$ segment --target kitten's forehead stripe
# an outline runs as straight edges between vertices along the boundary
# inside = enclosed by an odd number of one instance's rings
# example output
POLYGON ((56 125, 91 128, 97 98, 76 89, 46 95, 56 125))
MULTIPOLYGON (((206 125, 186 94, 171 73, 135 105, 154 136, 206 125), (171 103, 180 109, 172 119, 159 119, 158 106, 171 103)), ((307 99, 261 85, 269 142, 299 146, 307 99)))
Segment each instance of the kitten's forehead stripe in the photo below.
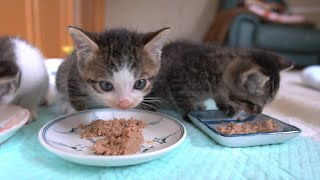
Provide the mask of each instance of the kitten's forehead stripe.
POLYGON ((126 64, 130 67, 136 66, 136 63, 141 63, 139 58, 137 58, 137 53, 141 51, 138 51, 143 48, 144 44, 144 35, 136 32, 129 31, 125 29, 115 29, 113 30, 106 31, 98 35, 92 37, 94 41, 98 44, 104 58, 106 62, 110 68, 115 69, 122 67, 126 64))
MULTIPOLYGON (((100 61, 101 64, 104 64, 106 69, 110 69, 112 73, 107 73, 110 78, 112 78, 114 72, 122 71, 123 67, 127 67, 134 74, 133 78, 140 78, 144 76, 149 76, 152 74, 158 73, 157 72, 158 65, 151 62, 153 60, 146 58, 144 53, 143 48, 146 42, 145 37, 146 35, 135 32, 129 31, 125 29, 116 29, 97 34, 89 34, 93 41, 98 44, 100 52, 99 53, 99 57, 95 58, 100 61)), ((101 72, 97 73, 94 74, 101 74, 101 72)), ((97 64, 92 64, 95 66, 97 64)))
POLYGON ((132 71, 125 66, 119 70, 114 72, 113 75, 112 80, 113 78, 113 84, 114 82, 115 86, 118 86, 118 88, 128 88, 132 86, 133 86, 134 80, 134 76, 132 72, 132 71))

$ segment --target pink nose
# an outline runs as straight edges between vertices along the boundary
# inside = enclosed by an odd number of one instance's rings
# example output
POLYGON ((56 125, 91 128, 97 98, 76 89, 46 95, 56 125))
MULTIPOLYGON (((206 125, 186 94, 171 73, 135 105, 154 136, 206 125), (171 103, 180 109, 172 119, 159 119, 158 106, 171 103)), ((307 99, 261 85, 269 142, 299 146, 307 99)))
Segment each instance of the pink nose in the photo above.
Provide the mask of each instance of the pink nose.
POLYGON ((120 100, 118 104, 119 108, 125 109, 129 108, 129 107, 131 103, 128 99, 123 99, 121 100, 120 100))

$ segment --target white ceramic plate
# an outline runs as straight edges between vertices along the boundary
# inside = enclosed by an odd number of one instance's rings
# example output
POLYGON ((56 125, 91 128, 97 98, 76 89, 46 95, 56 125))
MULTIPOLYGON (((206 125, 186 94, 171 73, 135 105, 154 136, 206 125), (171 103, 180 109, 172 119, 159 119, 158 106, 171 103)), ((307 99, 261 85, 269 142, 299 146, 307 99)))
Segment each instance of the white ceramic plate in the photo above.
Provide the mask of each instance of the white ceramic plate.
POLYGON ((30 114, 28 110, 16 105, 1 105, 0 108, 0 144, 2 143, 16 133, 28 120, 30 116, 30 114))
POLYGON ((39 132, 38 138, 43 147, 60 157, 66 160, 81 164, 97 166, 121 166, 137 164, 153 160, 162 156, 173 150, 182 143, 186 136, 186 129, 179 121, 169 116, 160 113, 137 110, 126 110, 104 109, 97 109, 78 112, 63 116, 50 122, 43 126, 39 132), (109 156, 101 155, 95 155, 90 149, 95 142, 91 140, 83 139, 79 137, 81 130, 76 127, 80 124, 90 124, 93 120, 100 119, 108 120, 115 118, 132 118, 130 117, 141 120, 147 125, 143 129, 144 143, 136 154, 128 155, 109 156))

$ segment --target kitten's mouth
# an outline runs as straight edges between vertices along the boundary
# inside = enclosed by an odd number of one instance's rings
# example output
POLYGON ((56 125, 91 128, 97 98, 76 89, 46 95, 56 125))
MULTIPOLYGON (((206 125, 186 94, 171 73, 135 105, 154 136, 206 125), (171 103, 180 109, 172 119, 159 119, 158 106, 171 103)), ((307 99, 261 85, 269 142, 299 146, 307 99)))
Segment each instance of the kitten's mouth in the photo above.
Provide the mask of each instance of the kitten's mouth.
POLYGON ((117 106, 117 109, 123 109, 123 110, 127 109, 131 109, 132 107, 131 106, 125 107, 117 106))
POLYGON ((122 104, 117 104, 116 107, 118 109, 129 109, 134 108, 134 104, 132 103, 124 105, 122 104))

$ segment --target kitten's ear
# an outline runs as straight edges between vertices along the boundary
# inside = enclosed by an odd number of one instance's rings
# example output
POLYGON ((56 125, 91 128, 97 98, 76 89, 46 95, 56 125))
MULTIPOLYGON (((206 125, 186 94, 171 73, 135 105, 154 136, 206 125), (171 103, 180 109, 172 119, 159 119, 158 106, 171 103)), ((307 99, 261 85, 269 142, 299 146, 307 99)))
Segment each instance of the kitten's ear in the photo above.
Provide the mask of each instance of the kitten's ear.
POLYGON ((167 37, 170 32, 170 28, 165 28, 158 31, 146 34, 145 40, 145 44, 143 49, 145 53, 147 53, 151 59, 158 61, 160 61, 161 57, 162 48, 164 43, 167 39, 167 37))
POLYGON ((97 44, 87 36, 84 32, 77 28, 70 26, 69 25, 68 30, 73 40, 75 45, 75 49, 77 50, 77 55, 83 58, 84 59, 90 59, 99 48, 97 44))
POLYGON ((280 71, 286 71, 292 69, 294 66, 294 64, 290 61, 282 57, 280 57, 275 60, 275 61, 280 71))
POLYGON ((267 81, 268 82, 270 78, 270 77, 264 74, 256 68, 253 68, 243 73, 241 77, 241 85, 250 93, 258 96, 263 94, 264 92, 264 88, 263 88, 267 81))

